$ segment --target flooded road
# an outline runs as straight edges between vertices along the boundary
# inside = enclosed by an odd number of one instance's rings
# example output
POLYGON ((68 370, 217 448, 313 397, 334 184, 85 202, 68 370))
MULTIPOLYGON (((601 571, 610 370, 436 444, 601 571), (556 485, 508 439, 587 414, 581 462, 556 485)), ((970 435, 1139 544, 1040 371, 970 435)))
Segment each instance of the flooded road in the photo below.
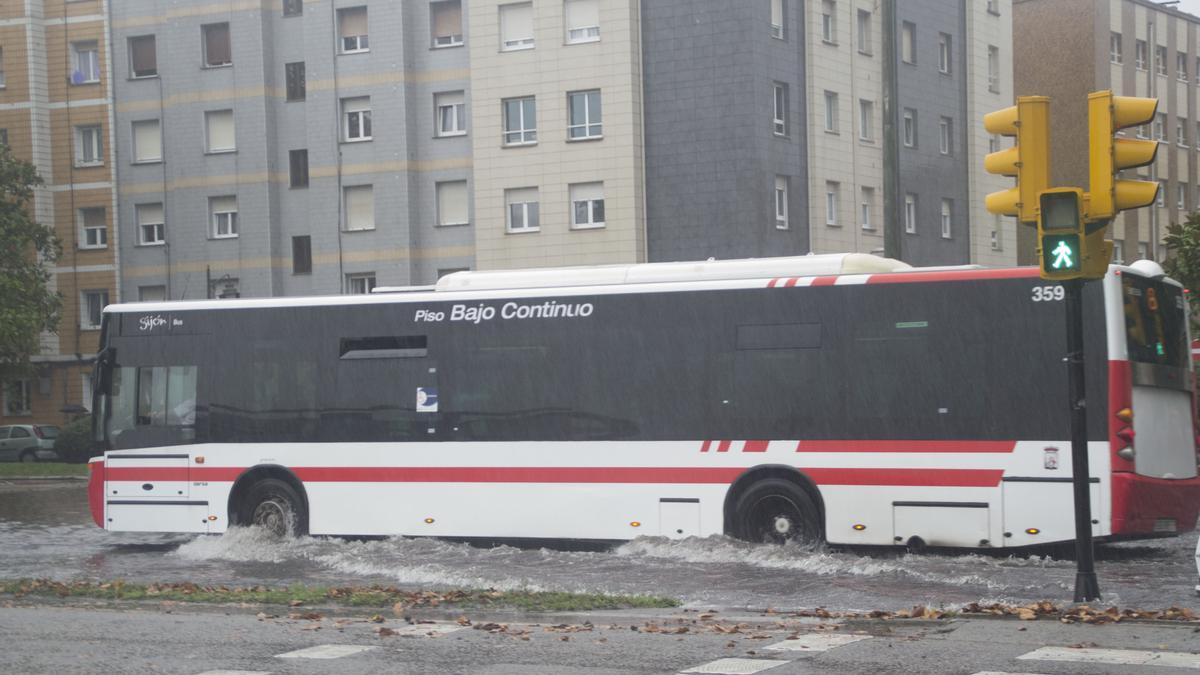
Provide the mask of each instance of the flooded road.
MULTIPOLYGON (((568 551, 504 546, 484 548, 438 540, 397 538, 365 541, 313 538, 275 540, 253 529, 235 530, 223 536, 165 535, 104 532, 90 521, 83 482, 70 484, 0 486, 0 579, 33 578, 182 582, 235 585, 308 583, 335 585, 380 584, 427 588, 458 587, 656 594, 677 597, 690 606, 809 608, 817 606, 848 610, 899 609, 918 604, 952 607, 970 602, 1070 601, 1074 586, 1075 562, 1043 556, 954 555, 847 552, 749 544, 722 537, 676 541, 645 537, 605 551, 568 551)), ((1154 609, 1175 605, 1200 609, 1194 557, 1196 532, 1176 539, 1098 546, 1097 569, 1105 604, 1154 609)))

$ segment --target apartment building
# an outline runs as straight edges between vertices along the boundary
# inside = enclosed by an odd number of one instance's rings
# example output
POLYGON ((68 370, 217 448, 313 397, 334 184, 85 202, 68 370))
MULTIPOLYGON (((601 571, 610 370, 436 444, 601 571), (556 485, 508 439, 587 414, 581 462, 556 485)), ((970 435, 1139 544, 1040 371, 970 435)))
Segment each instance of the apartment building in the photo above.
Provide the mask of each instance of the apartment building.
MULTIPOLYGON (((1111 225, 1115 261, 1130 261, 1143 258, 1162 260, 1167 253, 1162 241, 1168 225, 1183 221, 1200 203, 1200 175, 1197 164, 1200 147, 1200 110, 1196 109, 1200 75, 1199 18, 1148 0, 1016 0, 1014 5, 1017 60, 1014 65, 1017 93, 1051 95, 1052 177, 1055 185, 1088 188, 1087 147, 1087 93, 1110 88, 1116 95, 1156 97, 1159 101, 1155 122, 1126 132, 1141 138, 1157 139, 1160 144, 1155 163, 1129 172, 1140 178, 1161 183, 1157 202, 1153 207, 1121 212, 1111 225)), ((1032 261, 1034 244, 1031 236, 1022 242, 1021 259, 1032 261)))
POLYGON ((91 407, 91 370, 98 339, 102 307, 119 295, 120 281, 116 272, 120 237, 113 218, 115 208, 112 113, 112 84, 108 68, 108 2, 101 0, 5 0, 0 3, 0 143, 6 144, 15 156, 32 163, 46 184, 34 192, 33 215, 38 222, 53 228, 62 244, 62 254, 52 271, 51 286, 63 295, 62 317, 57 332, 42 335, 40 353, 33 357, 34 374, 28 378, 3 383, 3 406, 0 410, 0 425, 38 423, 60 424, 91 407))

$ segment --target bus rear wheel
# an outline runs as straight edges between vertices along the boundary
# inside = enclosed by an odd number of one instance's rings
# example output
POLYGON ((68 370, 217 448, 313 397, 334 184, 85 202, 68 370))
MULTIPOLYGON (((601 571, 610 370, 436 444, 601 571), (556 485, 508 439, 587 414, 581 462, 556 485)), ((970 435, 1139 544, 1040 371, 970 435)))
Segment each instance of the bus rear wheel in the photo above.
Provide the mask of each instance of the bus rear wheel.
POLYGON ((294 488, 286 482, 275 478, 266 478, 255 483, 246 496, 239 521, 243 524, 257 526, 278 537, 295 536, 307 534, 307 515, 304 504, 294 488))
POLYGON ((820 543, 822 537, 817 508, 806 491, 791 481, 779 478, 768 478, 754 483, 738 498, 735 508, 734 535, 740 539, 756 543, 761 543, 814 545, 820 543))

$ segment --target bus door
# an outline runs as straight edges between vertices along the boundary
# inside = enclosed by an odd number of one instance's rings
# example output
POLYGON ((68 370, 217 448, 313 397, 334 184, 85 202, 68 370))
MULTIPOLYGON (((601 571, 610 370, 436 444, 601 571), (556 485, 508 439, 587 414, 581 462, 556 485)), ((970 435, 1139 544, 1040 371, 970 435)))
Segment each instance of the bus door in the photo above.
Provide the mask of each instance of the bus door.
POLYGON ((1187 338, 1185 300, 1182 289, 1175 285, 1125 272, 1120 275, 1127 345, 1131 374, 1135 473, 1149 477, 1181 479, 1196 477, 1197 471, 1193 415, 1192 379, 1189 371, 1191 356, 1187 338))

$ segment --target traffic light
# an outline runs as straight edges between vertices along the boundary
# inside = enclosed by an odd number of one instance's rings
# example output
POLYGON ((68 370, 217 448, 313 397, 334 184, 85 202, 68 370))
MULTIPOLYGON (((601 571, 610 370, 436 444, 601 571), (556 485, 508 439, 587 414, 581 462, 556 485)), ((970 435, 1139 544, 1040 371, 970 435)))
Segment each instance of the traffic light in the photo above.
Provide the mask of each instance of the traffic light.
POLYGON ((1083 213, 1083 192, 1078 188, 1055 188, 1039 193, 1040 216, 1037 222, 1038 230, 1038 252, 1040 264, 1040 275, 1043 279, 1058 280, 1081 278, 1084 273, 1084 265, 1087 254, 1086 247, 1090 242, 1085 233, 1083 213))
POLYGON ((986 132, 1017 138, 1015 147, 988 154, 985 158, 985 170, 990 173, 1016 177, 1017 187, 986 195, 986 209, 993 214, 1015 216, 1022 222, 1034 223, 1037 219, 1038 194, 1050 186, 1049 119, 1049 98, 1042 96, 1018 97, 1017 105, 987 114, 983 119, 986 132))
POLYGON ((1153 123, 1157 107, 1157 99, 1136 97, 1114 96, 1111 91, 1089 93, 1089 162, 1090 178, 1089 205, 1085 216, 1088 221, 1109 221, 1120 211, 1147 206, 1155 201, 1159 183, 1152 181, 1120 179, 1116 177, 1120 170, 1144 166, 1154 161, 1159 143, 1155 140, 1141 140, 1113 137, 1118 130, 1153 123))

